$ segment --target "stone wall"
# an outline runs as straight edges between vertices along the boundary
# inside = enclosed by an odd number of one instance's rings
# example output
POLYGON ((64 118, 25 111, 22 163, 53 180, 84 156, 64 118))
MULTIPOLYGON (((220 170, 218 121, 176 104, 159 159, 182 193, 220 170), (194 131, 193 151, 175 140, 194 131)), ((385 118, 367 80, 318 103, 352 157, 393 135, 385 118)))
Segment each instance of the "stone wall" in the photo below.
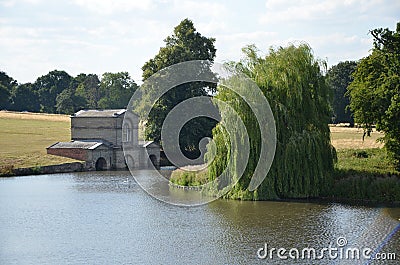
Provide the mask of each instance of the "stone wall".
POLYGON ((72 140, 78 140, 101 139, 107 141, 111 143, 115 146, 121 146, 122 144, 121 140, 122 136, 122 124, 123 117, 71 117, 71 136, 72 140))
POLYGON ((85 166, 83 163, 77 162, 73 162, 75 163, 67 163, 58 165, 42 166, 27 168, 22 168, 12 169, 12 173, 8 175, 4 175, 7 176, 23 176, 27 175, 46 174, 61 173, 76 172, 80 172, 85 170, 85 166))
POLYGON ((83 149, 73 148, 60 148, 58 149, 48 148, 47 151, 48 154, 54 155, 71 158, 73 159, 85 161, 88 159, 88 155, 87 150, 83 149))

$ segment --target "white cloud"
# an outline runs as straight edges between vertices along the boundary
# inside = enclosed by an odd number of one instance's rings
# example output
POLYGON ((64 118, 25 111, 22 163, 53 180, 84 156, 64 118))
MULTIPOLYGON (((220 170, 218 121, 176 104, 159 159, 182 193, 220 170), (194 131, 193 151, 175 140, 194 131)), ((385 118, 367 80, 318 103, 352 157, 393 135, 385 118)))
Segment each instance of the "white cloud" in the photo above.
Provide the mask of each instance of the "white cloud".
POLYGON ((73 0, 76 4, 89 10, 96 13, 103 14, 112 14, 118 12, 128 12, 134 10, 148 10, 154 7, 154 2, 151 0, 113 0, 115 1, 109 0, 73 0))
POLYGON ((0 5, 4 6, 5 7, 12 7, 18 4, 33 4, 31 5, 39 4, 43 2, 43 0, 0 0, 0 5))
POLYGON ((223 61, 239 60, 242 55, 241 51, 243 47, 251 44, 255 44, 259 49, 263 51, 267 49, 271 45, 279 43, 276 32, 258 31, 251 32, 243 32, 228 34, 221 34, 216 36, 217 61, 223 61))
POLYGON ((294 2, 292 1, 287 1, 267 0, 266 5, 266 13, 259 19, 263 23, 279 22, 292 21, 304 21, 311 20, 317 18, 322 18, 330 14, 338 8, 340 4, 338 1, 324 0, 326 1, 310 0, 302 0, 294 2))
POLYGON ((199 32, 203 35, 215 35, 215 33, 226 30, 227 28, 227 22, 231 16, 231 12, 227 6, 217 2, 202 1, 172 0, 170 8, 172 14, 173 14, 181 20, 185 18, 189 18, 193 21, 198 32, 199 32))
POLYGON ((228 10, 226 6, 225 6, 220 3, 215 2, 199 1, 193 1, 173 0, 173 9, 178 12, 187 16, 185 17, 202 17, 215 18, 224 16, 228 14, 228 10))
POLYGON ((197 30, 204 36, 216 38, 217 61, 238 60, 241 55, 241 48, 249 44, 255 44, 262 51, 267 52, 270 46, 284 46, 297 40, 308 42, 315 51, 316 56, 329 59, 329 63, 336 63, 341 60, 348 59, 356 60, 367 54, 372 45, 368 30, 379 27, 395 27, 400 7, 400 1, 382 0, 367 0, 363 1, 343 0, 338 2, 330 0, 301 0, 297 2, 286 0, 270 0, 260 3, 246 3, 238 1, 154 0, 131 1, 127 0, 78 0, 57 2, 48 0, 0 0, 0 39, 0 67, 21 82, 29 81, 56 68, 64 70, 73 75, 81 72, 102 74, 107 71, 130 71, 135 80, 140 80, 141 72, 140 67, 157 53, 160 47, 164 46, 163 40, 173 32, 173 28, 184 18, 192 19, 197 30))
POLYGON ((267 0, 265 5, 266 11, 260 18, 259 20, 262 24, 288 22, 310 21, 330 19, 334 19, 338 20, 344 18, 351 20, 357 19, 358 18, 353 16, 364 17, 366 12, 374 13, 375 12, 385 10, 390 10, 394 8, 399 8, 399 1, 371 0, 362 1, 350 0, 301 0, 297 1, 283 0, 267 0))

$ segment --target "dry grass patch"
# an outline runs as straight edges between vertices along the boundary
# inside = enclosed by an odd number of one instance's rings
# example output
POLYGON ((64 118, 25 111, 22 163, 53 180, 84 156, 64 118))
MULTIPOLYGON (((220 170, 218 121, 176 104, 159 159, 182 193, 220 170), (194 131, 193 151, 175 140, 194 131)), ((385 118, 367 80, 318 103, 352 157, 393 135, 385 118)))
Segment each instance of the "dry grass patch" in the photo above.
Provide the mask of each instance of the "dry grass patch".
POLYGON ((4 111, 0 111, 0 118, 14 119, 23 120, 34 120, 53 121, 57 121, 70 122, 70 115, 52 114, 40 113, 22 112, 4 111))
POLYGON ((333 146, 337 149, 362 149, 379 148, 383 148, 383 143, 376 141, 383 136, 383 133, 378 132, 375 130, 371 133, 371 137, 365 137, 363 142, 363 129, 361 128, 340 127, 334 126, 330 126, 331 135, 331 139, 333 146))
POLYGON ((76 160, 55 156, 47 155, 45 148, 59 141, 70 141, 70 121, 69 116, 65 115, 8 112, 0 111, 0 168, 13 166, 15 168, 40 166, 57 164, 71 162, 76 162, 76 160))

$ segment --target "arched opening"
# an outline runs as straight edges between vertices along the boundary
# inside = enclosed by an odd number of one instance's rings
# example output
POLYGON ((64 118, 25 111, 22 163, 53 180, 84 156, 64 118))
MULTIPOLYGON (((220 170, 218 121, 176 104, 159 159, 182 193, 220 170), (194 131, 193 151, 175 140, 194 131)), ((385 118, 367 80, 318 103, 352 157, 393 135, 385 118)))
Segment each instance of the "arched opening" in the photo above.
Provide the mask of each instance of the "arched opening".
POLYGON ((135 167, 134 160, 132 156, 130 155, 126 155, 126 163, 127 167, 131 169, 135 167))
POLYGON ((108 169, 107 168, 107 164, 106 160, 102 157, 100 157, 96 162, 96 166, 95 164, 96 170, 100 171, 108 169))
POLYGON ((155 167, 158 168, 159 164, 158 166, 158 160, 156 155, 151 155, 149 156, 150 160, 155 167))

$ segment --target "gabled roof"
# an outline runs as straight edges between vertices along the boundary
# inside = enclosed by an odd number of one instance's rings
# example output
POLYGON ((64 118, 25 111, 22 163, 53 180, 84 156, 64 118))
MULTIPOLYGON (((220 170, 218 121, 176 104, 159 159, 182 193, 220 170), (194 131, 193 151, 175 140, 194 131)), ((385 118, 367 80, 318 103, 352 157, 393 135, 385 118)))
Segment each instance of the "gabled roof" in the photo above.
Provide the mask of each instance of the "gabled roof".
POLYGON ((80 149, 93 150, 103 145, 108 147, 104 142, 100 141, 72 141, 70 142, 58 142, 54 144, 47 148, 48 149, 80 149))
POLYGON ((81 110, 72 115, 72 117, 118 117, 122 115, 126 112, 126 109, 112 109, 98 110, 93 109, 89 110, 81 110))

